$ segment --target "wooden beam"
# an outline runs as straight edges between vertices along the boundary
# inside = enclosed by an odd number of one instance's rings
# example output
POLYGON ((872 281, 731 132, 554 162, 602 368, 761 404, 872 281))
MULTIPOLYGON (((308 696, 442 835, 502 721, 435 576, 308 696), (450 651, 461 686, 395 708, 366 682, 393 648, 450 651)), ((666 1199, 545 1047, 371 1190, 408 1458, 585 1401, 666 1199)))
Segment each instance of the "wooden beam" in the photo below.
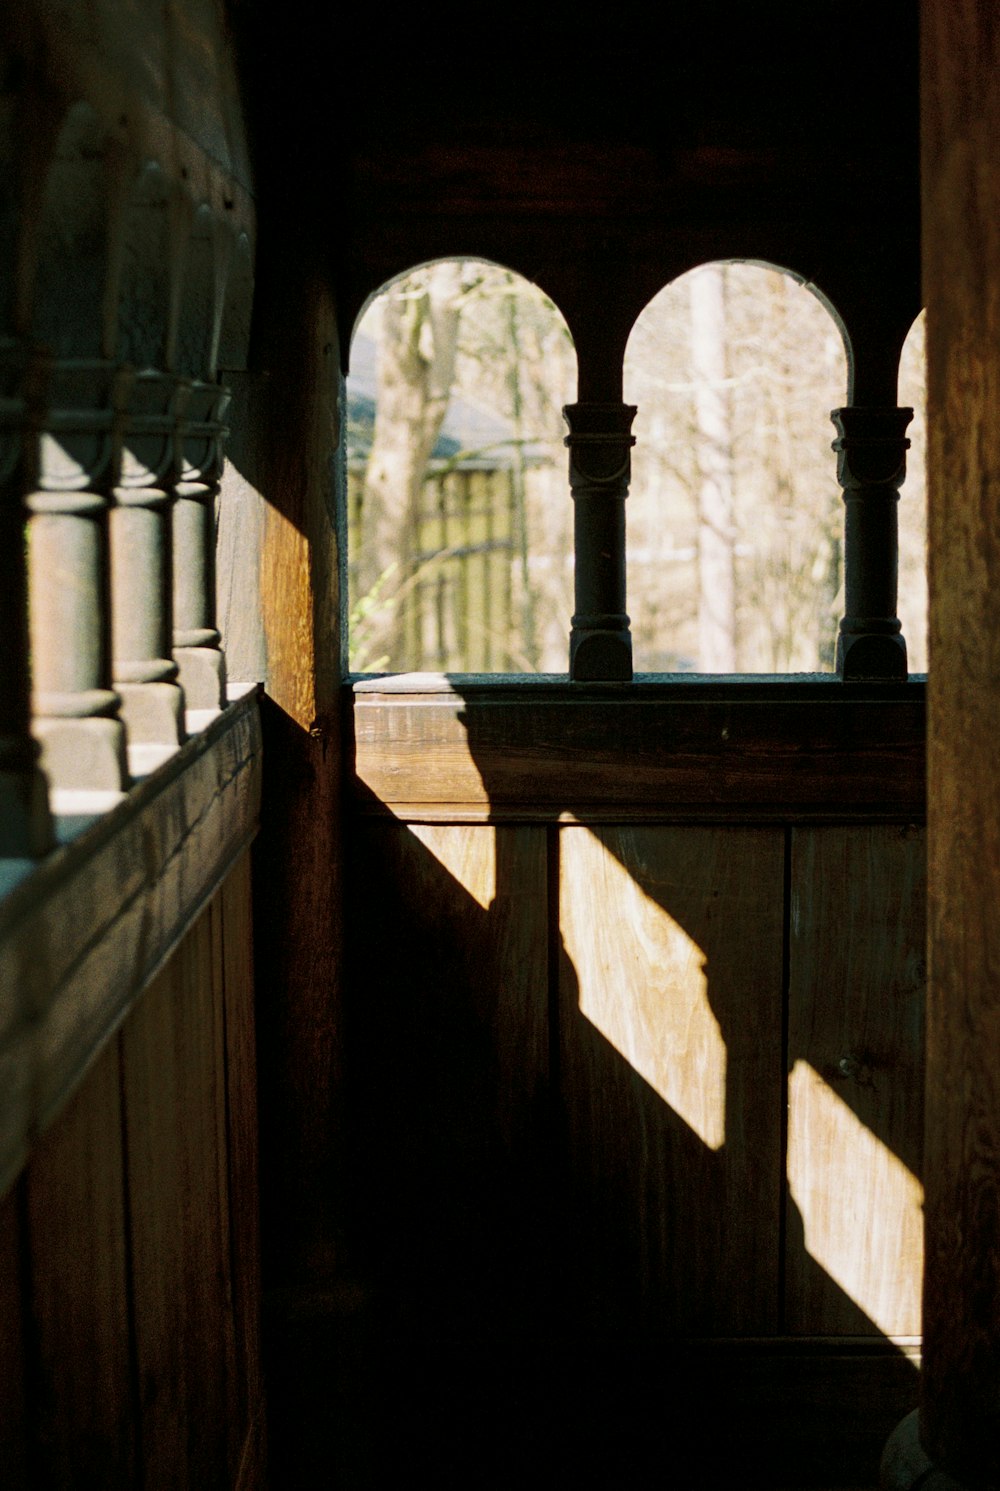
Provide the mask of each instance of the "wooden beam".
POLYGON ((652 682, 622 687, 586 688, 546 679, 495 680, 410 676, 356 681, 346 703, 354 733, 354 796, 359 810, 422 820, 555 820, 564 812, 592 820, 745 818, 752 821, 796 818, 916 821, 924 815, 923 688, 921 684, 876 688, 827 682, 652 682))

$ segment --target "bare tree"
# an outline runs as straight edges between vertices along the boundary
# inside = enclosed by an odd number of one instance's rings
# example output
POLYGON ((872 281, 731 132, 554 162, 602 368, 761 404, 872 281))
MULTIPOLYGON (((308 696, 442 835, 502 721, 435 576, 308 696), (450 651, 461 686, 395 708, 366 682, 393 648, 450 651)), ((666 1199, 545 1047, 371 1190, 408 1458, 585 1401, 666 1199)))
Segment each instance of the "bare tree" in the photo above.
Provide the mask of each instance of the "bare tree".
POLYGON ((726 289, 723 266, 711 264, 689 277, 691 348, 700 475, 698 536, 699 578, 698 629, 700 667, 705 671, 727 673, 736 671, 736 587, 731 413, 727 374, 726 289))

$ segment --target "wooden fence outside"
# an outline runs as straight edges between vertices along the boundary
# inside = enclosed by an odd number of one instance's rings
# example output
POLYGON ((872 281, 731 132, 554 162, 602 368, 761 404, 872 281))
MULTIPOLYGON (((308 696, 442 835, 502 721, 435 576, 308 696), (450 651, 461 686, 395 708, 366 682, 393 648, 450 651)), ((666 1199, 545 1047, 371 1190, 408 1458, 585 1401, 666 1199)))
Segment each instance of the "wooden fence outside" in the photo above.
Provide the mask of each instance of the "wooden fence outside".
MULTIPOLYGON (((517 655, 521 626, 515 613, 514 570, 517 559, 517 529, 514 479, 510 469, 465 466, 429 473, 424 483, 419 513, 411 533, 400 538, 400 574, 388 590, 402 610, 406 668, 417 671, 468 672, 518 672, 524 665, 517 655)), ((364 469, 350 469, 348 477, 349 554, 357 555, 361 531, 364 469)), ((355 568, 350 564, 352 610, 358 603, 355 568)))

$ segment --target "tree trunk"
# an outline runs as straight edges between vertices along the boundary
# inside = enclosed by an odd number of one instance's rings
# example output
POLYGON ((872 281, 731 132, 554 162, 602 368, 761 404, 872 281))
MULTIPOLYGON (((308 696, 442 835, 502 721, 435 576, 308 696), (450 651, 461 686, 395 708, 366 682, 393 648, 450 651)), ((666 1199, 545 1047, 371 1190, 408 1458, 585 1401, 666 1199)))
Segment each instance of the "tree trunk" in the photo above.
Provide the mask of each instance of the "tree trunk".
POLYGON ((735 571, 730 398, 726 386, 727 371, 724 267, 709 265, 690 278, 692 358, 696 387, 695 406, 700 478, 698 533, 699 567, 699 669, 708 672, 735 673, 736 669, 735 571))
POLYGON ((371 595, 381 582, 385 587, 386 606, 369 617, 368 655, 385 658, 389 668, 412 666, 414 660, 406 657, 401 589, 410 575, 417 550, 420 498, 426 470, 447 410, 454 370, 461 305, 461 265, 455 261, 434 265, 396 286, 384 303, 379 341, 375 427, 363 494, 356 600, 371 595))

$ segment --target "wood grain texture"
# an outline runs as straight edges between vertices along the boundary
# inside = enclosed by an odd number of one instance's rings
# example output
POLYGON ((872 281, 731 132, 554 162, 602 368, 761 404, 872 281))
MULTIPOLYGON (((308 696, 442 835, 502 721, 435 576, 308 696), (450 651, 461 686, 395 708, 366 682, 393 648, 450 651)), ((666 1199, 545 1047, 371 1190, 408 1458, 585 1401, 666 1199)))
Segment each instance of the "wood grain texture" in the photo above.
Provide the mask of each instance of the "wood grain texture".
POLYGON ((237 1434, 246 1435, 263 1415, 260 1328, 260 1229, 257 1155, 256 1050, 254 1012, 252 910, 249 856, 245 856, 221 889, 217 920, 222 940, 226 1053, 229 1221, 236 1337, 238 1410, 235 1418, 237 1434))
POLYGON ((921 1203, 925 965, 925 835, 921 829, 871 827, 795 829, 792 838, 788 1062, 789 1071, 788 1172, 790 1199, 785 1266, 785 1322, 792 1333, 919 1335, 923 1253, 923 1224, 921 1203))
POLYGON ((236 1365, 225 1149, 225 1084, 221 1000, 212 924, 219 911, 217 899, 193 926, 170 964, 151 986, 123 1029, 121 1040, 128 1162, 141 1451, 148 1487, 178 1488, 228 1484, 235 1475, 232 1427, 236 1365))
POLYGON ((927 308, 930 715, 928 744, 930 889, 928 911, 929 965, 927 1080, 925 1355, 921 1437, 930 1456, 969 1483, 1000 1481, 1000 1216, 996 1202, 1000 1173, 1000 1002, 997 996, 1000 932, 996 911, 1000 898, 1000 759, 996 750, 1000 723, 1000 501, 1000 180, 996 144, 1000 129, 1000 12, 986 0, 925 0, 922 10, 923 273, 927 308))
POLYGON ((39 1144, 25 1178, 27 1228, 24 1245, 30 1250, 30 1359, 32 1364, 29 1410, 34 1432, 38 1485, 95 1487, 134 1484, 135 1460, 118 1051, 116 1043, 106 1049, 60 1119, 39 1144))
POLYGON ((777 830, 671 828, 597 829, 560 829, 560 1073, 576 1212, 566 1240, 566 1268, 578 1275, 579 1309, 592 1322, 631 1330, 713 1334, 766 1333, 777 1326, 781 1118, 778 1091, 781 1043, 783 834, 777 830))
POLYGON ((805 815, 876 818, 923 815, 923 686, 902 685, 891 698, 880 689, 827 683, 641 682, 612 691, 539 679, 494 681, 411 675, 404 678, 358 682, 347 702, 354 730, 356 801, 361 810, 424 818, 552 818, 567 810, 585 818, 785 818, 805 815))
POLYGON ((351 862, 351 965, 354 972, 351 1040, 358 1192, 365 1210, 364 1241, 368 1263, 398 1308, 437 1323, 478 1320, 482 1329, 506 1329, 530 1316, 547 1290, 549 1259, 546 1242, 552 1180, 552 1138, 548 1091, 547 932, 545 832, 539 829, 431 826, 414 830, 374 821, 359 828, 351 862))
POLYGON ((4 1483, 12 1491, 28 1491, 29 1443, 27 1413, 26 1368, 22 1291, 22 1246, 20 1233, 19 1196, 15 1190, 0 1200, 0 1383, 2 1387, 0 1414, 0 1463, 3 1467, 4 1483))
POLYGON ((50 1123, 154 972, 184 935, 187 928, 256 831, 261 787, 260 723, 256 697, 251 694, 236 702, 87 831, 47 858, 0 905, 0 1075, 10 1078, 0 1110, 0 1190, 18 1173, 34 1136, 50 1123))
MULTIPOLYGON (((338 1274, 342 1237, 342 1025, 339 990, 342 964, 340 806, 340 618, 336 480, 340 411, 339 338, 333 294, 303 235, 294 256, 288 253, 287 219, 280 213, 262 225, 257 262, 254 351, 236 454, 239 476, 259 495, 256 572, 248 588, 261 613, 251 644, 264 659, 264 803, 255 871, 257 984, 265 993, 260 1051, 261 1149, 265 1271, 272 1285, 318 1287, 338 1274)), ((253 555, 243 549, 241 571, 252 569, 253 555)))

